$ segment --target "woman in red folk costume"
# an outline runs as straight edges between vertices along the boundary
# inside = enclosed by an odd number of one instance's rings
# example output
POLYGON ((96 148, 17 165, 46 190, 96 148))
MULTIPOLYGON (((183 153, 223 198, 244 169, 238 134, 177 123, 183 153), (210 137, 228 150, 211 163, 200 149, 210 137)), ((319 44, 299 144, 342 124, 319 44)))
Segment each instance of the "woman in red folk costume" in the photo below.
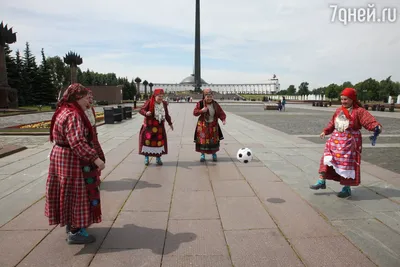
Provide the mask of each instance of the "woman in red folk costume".
POLYGON ((101 212, 99 187, 100 181, 100 171, 105 168, 105 164, 94 147, 93 141, 95 135, 91 124, 85 112, 89 105, 90 99, 89 90, 81 85, 76 83, 69 86, 63 97, 58 103, 57 108, 52 118, 50 129, 50 141, 54 143, 50 156, 50 162, 48 176, 46 186, 46 195, 45 214, 48 218, 50 225, 54 225, 67 226, 67 242, 70 244, 85 244, 94 242, 96 240, 94 236, 88 234, 85 229, 93 223, 97 223, 101 222, 101 212))
POLYGON ((168 109, 168 103, 163 100, 164 93, 163 89, 155 89, 150 100, 146 101, 140 111, 141 115, 145 116, 143 124, 140 131, 139 144, 139 154, 144 155, 145 157, 145 165, 149 165, 149 156, 156 157, 156 161, 157 165, 162 165, 161 156, 168 153, 167 137, 164 123, 167 122, 172 130, 174 129, 168 109))
POLYGON ((213 161, 217 161, 217 153, 220 147, 220 140, 224 139, 222 132, 218 123, 219 118, 222 122, 224 126, 226 122, 226 115, 219 104, 213 99, 213 94, 211 89, 203 89, 203 99, 198 102, 193 112, 193 116, 199 117, 198 120, 194 135, 195 148, 196 152, 201 152, 200 161, 205 162, 205 154, 212 154, 213 161))
POLYGON ((320 135, 321 139, 330 134, 332 135, 327 141, 325 146, 324 153, 321 159, 319 171, 320 177, 317 183, 309 187, 315 190, 322 189, 326 189, 326 179, 337 181, 344 186, 341 192, 338 193, 338 197, 343 198, 351 196, 351 190, 350 186, 358 186, 360 183, 360 170, 362 143, 362 136, 360 131, 362 126, 369 131, 373 131, 377 128, 380 134, 382 130, 382 126, 368 111, 363 108, 357 99, 356 89, 351 88, 345 88, 341 94, 341 99, 342 107, 337 109, 328 125, 320 135))

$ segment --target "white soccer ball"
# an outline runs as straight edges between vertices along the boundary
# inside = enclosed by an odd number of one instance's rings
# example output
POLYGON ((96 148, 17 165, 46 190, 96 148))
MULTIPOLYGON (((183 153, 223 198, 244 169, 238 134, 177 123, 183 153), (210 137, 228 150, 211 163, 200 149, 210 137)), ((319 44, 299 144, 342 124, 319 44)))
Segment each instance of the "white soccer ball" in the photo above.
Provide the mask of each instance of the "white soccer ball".
POLYGON ((237 154, 237 158, 240 162, 244 163, 248 163, 252 161, 253 157, 252 151, 248 148, 242 148, 238 150, 237 154))

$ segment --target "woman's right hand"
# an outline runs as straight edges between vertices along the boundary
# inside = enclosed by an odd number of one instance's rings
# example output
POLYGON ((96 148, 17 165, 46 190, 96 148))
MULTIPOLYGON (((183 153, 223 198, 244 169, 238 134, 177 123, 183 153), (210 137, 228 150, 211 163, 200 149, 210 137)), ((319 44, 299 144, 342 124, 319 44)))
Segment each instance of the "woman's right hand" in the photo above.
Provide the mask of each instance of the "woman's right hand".
POLYGON ((320 138, 323 139, 325 138, 325 133, 323 132, 320 134, 320 138))
POLYGON ((146 116, 151 116, 153 114, 149 111, 147 111, 146 114, 146 116))
POLYGON ((205 107, 200 110, 204 113, 205 113, 209 110, 207 109, 209 108, 205 107))
POLYGON ((94 162, 94 164, 100 169, 98 170, 103 170, 105 168, 105 164, 104 161, 103 161, 99 158, 97 158, 94 162))

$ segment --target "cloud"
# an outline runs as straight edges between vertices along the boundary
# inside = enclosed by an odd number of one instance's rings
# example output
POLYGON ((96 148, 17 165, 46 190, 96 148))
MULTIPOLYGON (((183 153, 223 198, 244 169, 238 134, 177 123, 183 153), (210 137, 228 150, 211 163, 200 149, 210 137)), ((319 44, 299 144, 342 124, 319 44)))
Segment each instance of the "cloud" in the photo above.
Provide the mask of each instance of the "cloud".
MULTIPOLYGON (((281 88, 286 88, 291 84, 299 85, 302 81, 308 81, 311 88, 347 81, 357 82, 371 77, 381 80, 390 75, 396 80, 400 80, 400 72, 398 65, 400 54, 398 47, 400 40, 400 15, 395 23, 353 23, 346 25, 337 20, 331 21, 333 9, 329 5, 336 4, 340 7, 367 7, 368 1, 360 0, 347 1, 309 0, 249 0, 245 2, 241 0, 201 0, 202 69, 202 78, 210 83, 253 83, 264 82, 274 74, 280 78, 281 88)), ((131 78, 138 76, 154 83, 178 83, 193 72, 194 44, 194 19, 195 1, 179 0, 154 0, 150 1, 130 0, 96 0, 42 1, 14 0, 2 4, 0 16, 18 32, 18 42, 11 48, 23 50, 26 42, 30 42, 32 50, 38 57, 43 46, 47 56, 62 55, 72 49, 83 57, 82 69, 88 68, 98 72, 114 72, 119 76, 131 78)), ((381 0, 377 6, 378 14, 383 7, 396 7, 400 12, 400 1, 381 0)))

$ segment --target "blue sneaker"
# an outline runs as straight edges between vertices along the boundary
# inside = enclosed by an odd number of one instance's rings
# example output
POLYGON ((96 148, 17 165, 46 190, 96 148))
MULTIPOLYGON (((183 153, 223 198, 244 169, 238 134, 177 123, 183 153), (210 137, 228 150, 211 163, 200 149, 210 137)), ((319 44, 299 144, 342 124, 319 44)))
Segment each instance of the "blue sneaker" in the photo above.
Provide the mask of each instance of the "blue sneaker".
POLYGON ((215 163, 217 160, 217 156, 215 152, 213 155, 212 153, 212 159, 215 163))
POLYGON ((203 152, 200 157, 200 162, 204 162, 205 160, 205 155, 203 152))
POLYGON ((326 189, 326 183, 324 179, 319 179, 316 184, 310 186, 310 189, 317 190, 322 189, 326 189))
POLYGON ((163 165, 163 163, 161 159, 161 157, 157 157, 156 160, 156 164, 159 165, 163 165))
POLYGON ((149 156, 145 156, 145 158, 144 162, 147 167, 149 164, 149 156))
POLYGON ((351 196, 351 190, 350 186, 345 186, 343 187, 341 192, 339 192, 337 196, 340 198, 345 198, 351 196))
POLYGON ((68 244, 87 244, 92 243, 96 241, 96 238, 92 235, 88 234, 85 229, 86 228, 81 228, 80 230, 75 233, 73 233, 69 232, 66 240, 68 244))

